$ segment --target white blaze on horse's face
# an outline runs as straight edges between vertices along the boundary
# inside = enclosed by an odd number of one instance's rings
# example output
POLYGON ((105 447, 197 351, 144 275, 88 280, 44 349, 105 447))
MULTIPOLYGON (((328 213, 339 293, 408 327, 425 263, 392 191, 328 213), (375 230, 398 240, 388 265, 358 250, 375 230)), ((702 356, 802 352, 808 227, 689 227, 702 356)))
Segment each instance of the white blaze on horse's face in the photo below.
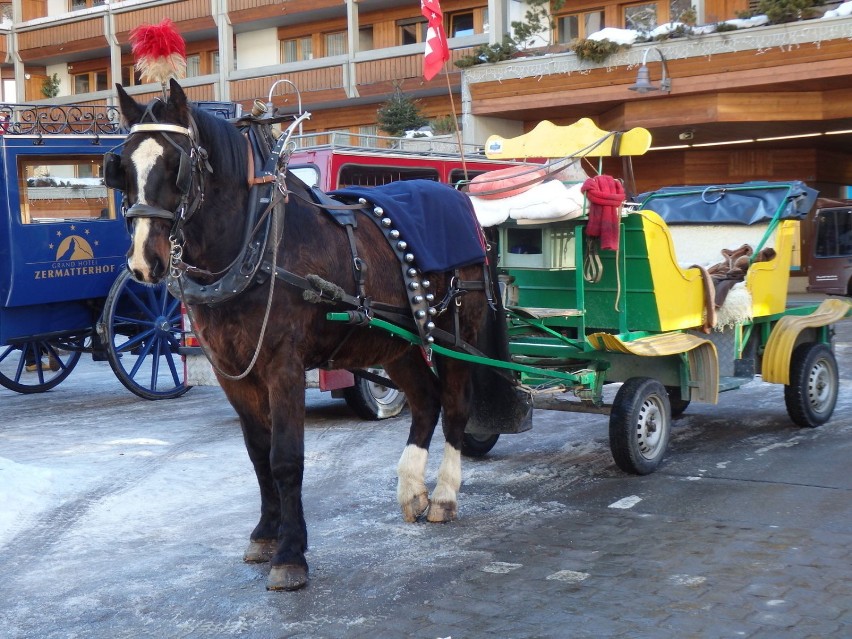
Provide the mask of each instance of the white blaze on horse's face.
MULTIPOLYGON (((164 147, 158 142, 152 138, 147 138, 131 153, 131 160, 135 168, 138 203, 151 205, 146 199, 146 184, 150 173, 157 161, 164 154, 164 147)), ((135 218, 133 225, 134 231, 128 259, 128 266, 131 271, 143 275, 143 281, 151 281, 151 268, 145 258, 144 248, 148 240, 150 230, 151 220, 147 218, 135 218)))

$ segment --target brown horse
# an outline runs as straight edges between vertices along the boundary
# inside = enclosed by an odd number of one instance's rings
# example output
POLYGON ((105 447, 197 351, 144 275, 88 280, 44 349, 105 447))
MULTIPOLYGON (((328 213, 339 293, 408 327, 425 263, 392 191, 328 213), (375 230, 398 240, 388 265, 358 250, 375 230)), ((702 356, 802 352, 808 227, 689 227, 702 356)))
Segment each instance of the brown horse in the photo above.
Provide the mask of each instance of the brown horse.
MULTIPOLYGON (((439 343, 455 336, 472 345, 490 310, 481 260, 442 272, 422 272, 411 248, 399 243, 388 214, 367 205, 365 211, 348 211, 358 225, 352 232, 313 202, 317 196, 279 163, 272 183, 249 174, 251 145, 235 124, 204 112, 189 103, 181 87, 172 80, 168 99, 140 105, 117 86, 123 119, 132 128, 120 154, 106 158, 107 183, 124 191, 126 215, 133 235, 127 265, 137 281, 154 284, 168 278, 171 289, 185 295, 197 330, 217 371, 222 388, 239 416, 245 443, 259 482, 261 501, 260 521, 251 533, 246 562, 271 561, 268 589, 297 589, 307 584, 307 534, 301 495, 304 463, 305 369, 325 366, 354 369, 380 365, 408 398, 411 414, 410 434, 398 465, 397 496, 405 521, 447 522, 457 516, 457 494, 461 481, 460 453, 471 404, 471 367, 458 359, 434 356, 430 367, 425 356, 433 339, 439 343), (414 334, 420 329, 425 348, 363 325, 364 320, 384 309, 389 317, 408 315, 405 321, 414 334), (424 477, 429 444, 441 412, 446 445, 435 488, 430 498, 424 477), (327 312, 353 310, 354 324, 327 320, 327 312), (413 298, 427 310, 425 321, 412 319, 413 298), (247 232, 245 220, 254 206, 264 212, 247 232), (222 291, 242 279, 237 294, 222 291), (399 245, 408 250, 400 267, 399 245), (271 227, 262 223, 283 211, 271 227), (461 291, 457 282, 477 283, 461 291), (380 224, 368 219, 380 215, 380 224)), ((451 188, 438 185, 458 197, 467 198, 451 188)))

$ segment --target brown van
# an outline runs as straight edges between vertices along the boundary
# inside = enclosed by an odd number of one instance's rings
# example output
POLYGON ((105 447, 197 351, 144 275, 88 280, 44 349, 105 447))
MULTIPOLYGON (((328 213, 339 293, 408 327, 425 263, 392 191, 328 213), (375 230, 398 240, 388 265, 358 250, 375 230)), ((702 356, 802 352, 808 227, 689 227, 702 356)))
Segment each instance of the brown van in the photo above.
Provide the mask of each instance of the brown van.
POLYGON ((852 296, 852 200, 829 200, 820 198, 817 202, 817 206, 813 214, 809 216, 811 245, 808 274, 808 291, 837 295, 852 296))

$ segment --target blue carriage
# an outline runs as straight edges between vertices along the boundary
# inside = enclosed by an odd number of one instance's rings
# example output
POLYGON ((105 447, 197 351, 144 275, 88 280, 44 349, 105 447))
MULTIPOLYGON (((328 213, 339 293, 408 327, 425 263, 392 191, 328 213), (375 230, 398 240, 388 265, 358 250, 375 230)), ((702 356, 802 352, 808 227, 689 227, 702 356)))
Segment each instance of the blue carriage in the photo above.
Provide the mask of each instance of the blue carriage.
POLYGON ((103 152, 123 142, 117 111, 108 107, 0 105, 0 174, 2 178, 0 213, 3 229, 0 235, 0 385, 21 393, 39 393, 55 387, 69 375, 84 353, 109 362, 118 379, 133 393, 148 399, 173 398, 185 392, 184 373, 177 350, 180 336, 180 307, 164 287, 144 287, 131 280, 125 266, 129 238, 119 202, 103 181, 103 152))

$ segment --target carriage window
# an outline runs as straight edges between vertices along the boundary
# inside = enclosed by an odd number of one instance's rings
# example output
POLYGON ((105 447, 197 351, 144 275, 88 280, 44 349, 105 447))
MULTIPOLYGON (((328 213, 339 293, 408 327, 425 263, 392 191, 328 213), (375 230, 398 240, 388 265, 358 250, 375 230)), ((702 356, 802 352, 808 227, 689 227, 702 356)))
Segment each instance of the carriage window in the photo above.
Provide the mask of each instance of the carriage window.
POLYGON ((288 168, 289 172, 293 174, 305 183, 308 187, 315 187, 320 186, 320 173, 319 168, 315 165, 309 165, 297 166, 291 165, 288 168))
POLYGON ((102 168, 102 156, 98 155, 83 156, 21 157, 18 161, 18 184, 20 196, 21 221, 26 224, 71 220, 116 219, 114 200, 104 184, 102 168))
POLYGON ((343 188, 349 186, 378 186, 401 180, 423 179, 435 181, 440 181, 439 173, 436 169, 409 167, 375 166, 369 166, 353 164, 348 164, 341 167, 336 186, 332 184, 332 188, 343 188))

